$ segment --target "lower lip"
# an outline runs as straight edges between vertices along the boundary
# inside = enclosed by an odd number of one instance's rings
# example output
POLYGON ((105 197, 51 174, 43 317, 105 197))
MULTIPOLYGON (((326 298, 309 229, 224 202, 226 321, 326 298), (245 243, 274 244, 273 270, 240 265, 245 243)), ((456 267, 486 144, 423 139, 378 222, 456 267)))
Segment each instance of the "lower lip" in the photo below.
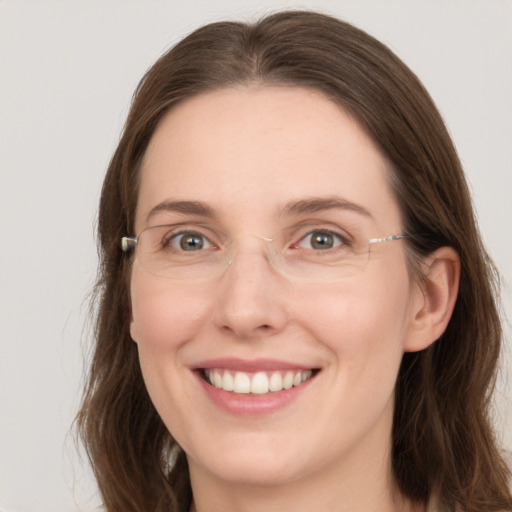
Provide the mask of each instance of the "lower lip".
POLYGON ((270 392, 263 395, 249 394, 239 394, 219 389, 205 381, 199 373, 195 372, 203 389, 214 404, 230 414, 238 416, 253 416, 270 414, 284 408, 298 398, 303 391, 308 388, 314 376, 298 386, 285 390, 274 392, 270 392))

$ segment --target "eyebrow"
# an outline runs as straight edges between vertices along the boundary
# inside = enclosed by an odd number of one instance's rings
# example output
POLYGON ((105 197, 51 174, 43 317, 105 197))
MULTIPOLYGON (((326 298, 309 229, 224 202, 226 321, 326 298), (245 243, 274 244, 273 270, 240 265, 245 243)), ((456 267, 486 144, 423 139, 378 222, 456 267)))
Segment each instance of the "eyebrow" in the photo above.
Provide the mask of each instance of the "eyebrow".
POLYGON ((204 217, 213 218, 217 216, 215 210, 206 203, 199 201, 172 201, 166 200, 153 207, 146 216, 146 221, 147 221, 160 212, 172 212, 196 215, 204 217))
MULTIPOLYGON (((316 213, 327 210, 338 209, 353 211, 368 217, 373 218, 370 212, 363 207, 357 204, 338 196, 330 196, 328 197, 317 197, 307 198, 286 203, 280 210, 281 216, 285 216, 316 213)), ((199 201, 184 200, 180 201, 165 200, 152 208, 146 216, 146 222, 160 212, 172 212, 200 216, 208 218, 217 218, 217 211, 206 203, 199 201)))
POLYGON ((282 209, 283 215, 311 214, 327 210, 337 209, 350 210, 368 217, 373 218, 370 212, 362 206, 338 196, 331 196, 327 197, 314 197, 286 203, 282 209))

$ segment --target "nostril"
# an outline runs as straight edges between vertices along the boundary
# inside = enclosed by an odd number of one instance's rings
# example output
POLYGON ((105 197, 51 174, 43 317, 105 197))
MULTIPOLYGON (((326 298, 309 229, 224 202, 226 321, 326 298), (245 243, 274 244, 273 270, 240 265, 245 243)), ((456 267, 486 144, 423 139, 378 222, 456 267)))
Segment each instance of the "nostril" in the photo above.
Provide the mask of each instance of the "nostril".
POLYGON ((262 331, 269 332, 273 330, 273 327, 269 324, 263 324, 258 327, 257 326, 257 331, 262 331))

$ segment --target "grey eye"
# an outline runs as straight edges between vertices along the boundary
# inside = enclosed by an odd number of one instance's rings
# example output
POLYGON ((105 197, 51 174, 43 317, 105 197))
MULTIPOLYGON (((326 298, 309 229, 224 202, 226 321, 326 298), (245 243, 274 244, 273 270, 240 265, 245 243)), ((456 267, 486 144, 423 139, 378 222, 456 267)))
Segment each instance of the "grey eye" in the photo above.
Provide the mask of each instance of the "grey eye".
POLYGON ((180 233, 173 236, 169 241, 169 245, 174 249, 185 251, 199 251, 203 249, 210 248, 211 246, 210 242, 201 234, 188 232, 189 233, 180 233))

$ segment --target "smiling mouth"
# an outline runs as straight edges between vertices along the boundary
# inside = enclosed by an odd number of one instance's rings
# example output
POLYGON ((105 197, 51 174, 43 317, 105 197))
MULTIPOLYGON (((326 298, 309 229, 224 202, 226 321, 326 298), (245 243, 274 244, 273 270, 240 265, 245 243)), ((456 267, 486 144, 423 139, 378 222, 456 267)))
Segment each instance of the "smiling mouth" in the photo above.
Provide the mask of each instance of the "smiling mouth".
POLYGON ((252 373, 240 371, 234 371, 217 368, 201 369, 202 376, 205 381, 216 388, 236 394, 245 394, 262 395, 281 391, 300 386, 315 376, 320 371, 316 369, 298 370, 274 371, 269 372, 261 371, 252 373))

